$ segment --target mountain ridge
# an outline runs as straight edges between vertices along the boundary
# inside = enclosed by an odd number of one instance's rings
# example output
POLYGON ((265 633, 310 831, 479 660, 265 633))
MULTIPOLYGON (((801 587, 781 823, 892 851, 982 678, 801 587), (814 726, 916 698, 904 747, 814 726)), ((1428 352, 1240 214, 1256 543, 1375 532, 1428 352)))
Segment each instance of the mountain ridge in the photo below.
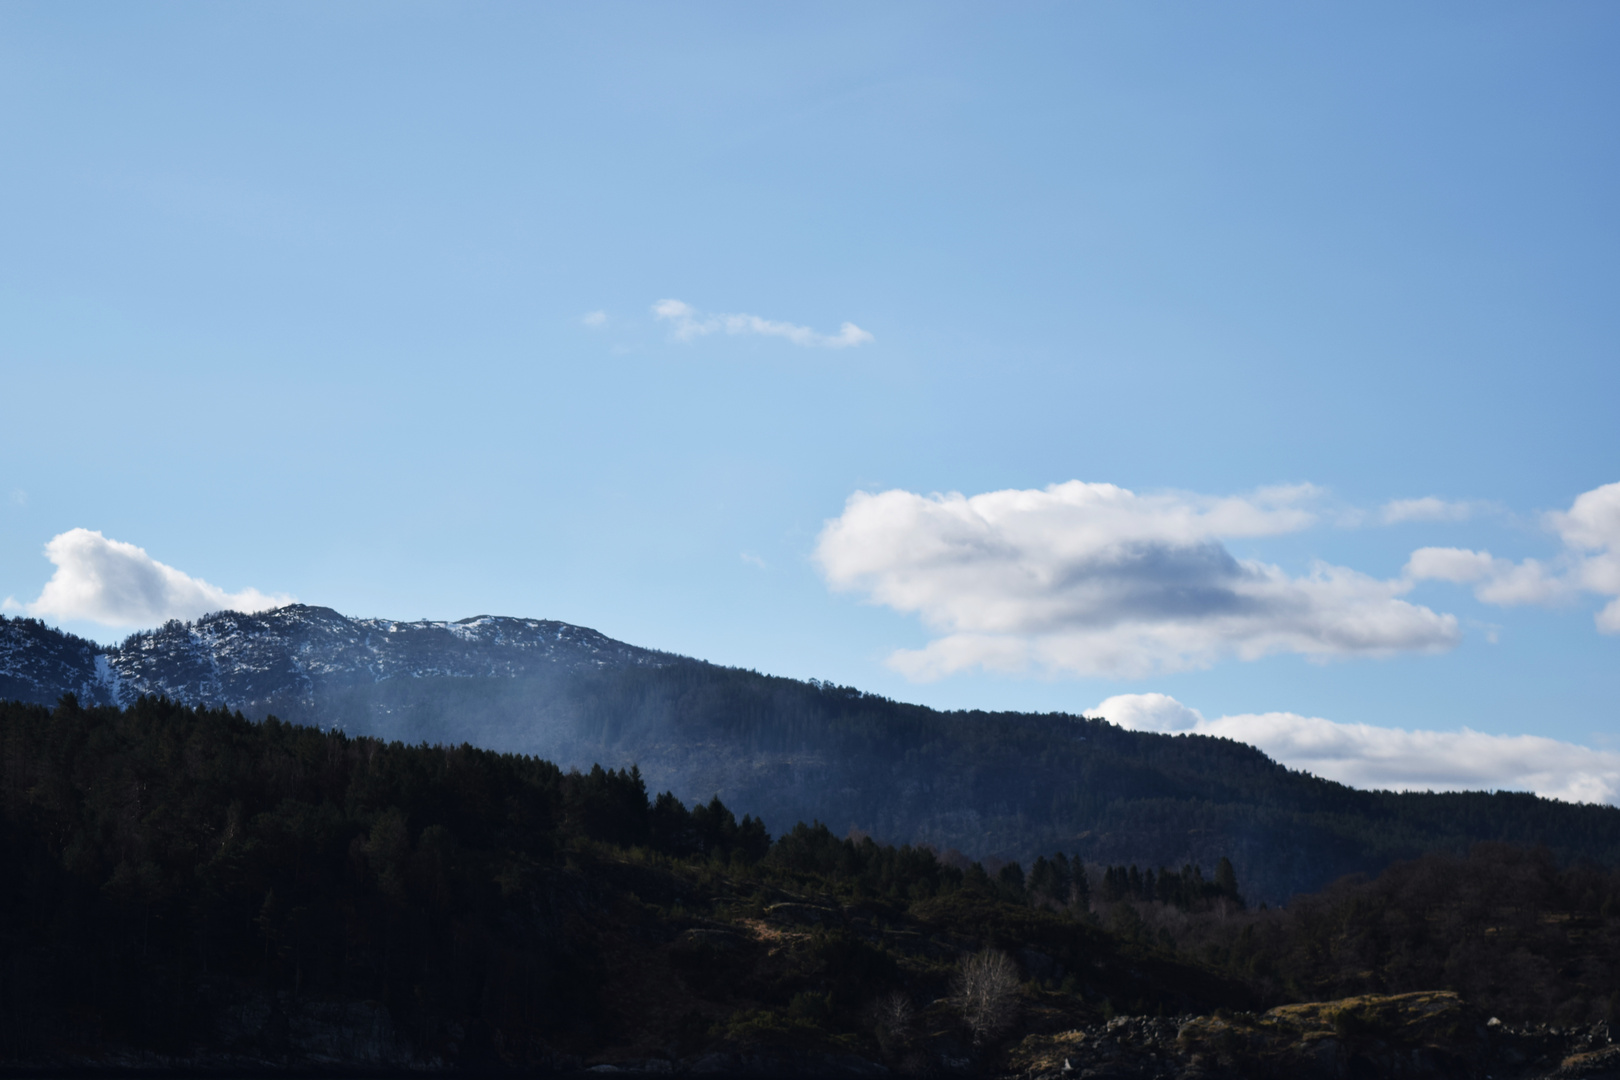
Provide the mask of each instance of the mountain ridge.
POLYGON ((1063 850, 1097 863, 1174 867, 1231 859, 1254 899, 1279 902, 1350 873, 1376 873, 1394 861, 1438 850, 1460 854, 1481 841, 1547 846, 1561 858, 1620 863, 1620 808, 1559 803, 1523 793, 1396 793, 1358 790, 1289 769, 1247 744, 1203 735, 1138 732, 1083 715, 934 710, 827 683, 764 675, 620 643, 593 630, 549 620, 480 616, 453 623, 350 619, 330 609, 298 605, 256 615, 218 613, 189 624, 173 622, 105 648, 30 620, 0 619, 0 696, 46 704, 71 691, 86 704, 127 704, 142 694, 398 742, 474 746, 541 757, 565 768, 639 768, 651 787, 697 803, 716 795, 777 831, 811 820, 892 843, 918 843, 994 862, 1063 850))

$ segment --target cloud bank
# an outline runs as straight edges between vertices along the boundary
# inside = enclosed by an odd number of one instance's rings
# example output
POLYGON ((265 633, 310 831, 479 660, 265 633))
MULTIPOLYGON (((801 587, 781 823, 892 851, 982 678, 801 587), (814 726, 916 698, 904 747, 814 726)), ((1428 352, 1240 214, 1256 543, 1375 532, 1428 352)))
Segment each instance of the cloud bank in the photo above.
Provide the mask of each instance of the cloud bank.
POLYGON ((1597 627, 1603 633, 1620 633, 1620 483, 1612 483, 1578 495, 1568 511, 1545 514, 1544 522, 1564 543, 1564 551, 1549 563, 1530 558, 1517 562, 1470 549, 1429 547, 1414 551, 1405 569, 1406 576, 1413 580, 1439 580, 1472 585, 1478 600, 1501 606, 1566 603, 1583 592, 1614 598, 1593 617, 1597 627))
POLYGON ((1571 802, 1620 804, 1620 755, 1533 735, 1501 736, 1472 731, 1415 731, 1342 723, 1284 712, 1224 716, 1211 720, 1166 694, 1115 695, 1087 711, 1128 729, 1171 733, 1188 732, 1229 738, 1253 745, 1283 764, 1359 788, 1395 790, 1521 790, 1571 802))
POLYGON ((657 319, 671 322, 673 335, 678 340, 686 341, 713 333, 748 334, 781 337, 796 345, 807 347, 845 348, 873 342, 873 335, 850 322, 842 323, 838 334, 829 335, 816 332, 807 327, 764 319, 758 316, 745 314, 703 314, 684 302, 673 299, 663 299, 654 304, 652 310, 657 319))
POLYGON ((155 560, 138 546, 104 537, 101 532, 78 528, 57 535, 45 545, 45 555, 57 568, 37 599, 25 606, 29 614, 65 620, 88 620, 110 626, 149 626, 174 618, 192 620, 209 612, 223 610, 254 612, 293 603, 295 598, 286 594, 267 595, 251 587, 234 594, 155 560))
POLYGON ((1222 540, 1294 532, 1316 522, 1308 503, 1318 494, 1309 486, 1268 489, 1243 498, 1174 494, 1142 496, 1117 486, 1072 481, 1038 490, 1007 490, 978 495, 921 495, 901 490, 855 494, 820 534, 814 558, 833 589, 862 593, 869 601, 919 616, 939 636, 922 649, 897 651, 888 662, 914 679, 936 678, 966 668, 1122 676, 1203 666, 1227 655, 1251 660, 1276 652, 1320 658, 1448 649, 1459 639, 1456 619, 1401 600, 1410 580, 1382 581, 1342 567, 1319 565, 1308 577, 1293 577, 1271 564, 1234 557, 1222 540))

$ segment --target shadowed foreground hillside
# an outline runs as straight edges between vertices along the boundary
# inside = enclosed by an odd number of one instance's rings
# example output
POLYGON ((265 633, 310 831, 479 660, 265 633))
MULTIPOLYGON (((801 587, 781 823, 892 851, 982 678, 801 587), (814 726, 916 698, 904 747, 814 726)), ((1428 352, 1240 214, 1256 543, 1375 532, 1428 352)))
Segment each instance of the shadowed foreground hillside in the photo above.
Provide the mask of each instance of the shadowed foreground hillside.
POLYGON ((1399 865, 1376 880, 1350 880, 1280 911, 1245 905, 1231 868, 1096 866, 1057 851, 1023 866, 952 865, 925 849, 838 838, 822 826, 799 824, 774 841, 756 818, 737 819, 717 800, 689 808, 668 794, 651 800, 636 771, 565 772, 542 760, 473 749, 401 745, 143 699, 128 709, 0 704, 0 1060, 17 1066, 360 1067, 576 1067, 604 1061, 657 1069, 873 1074, 880 1066, 908 1074, 1059 1070, 1052 1048, 1102 1062, 1118 1044, 1190 1076, 1254 1075, 1246 1045, 1295 1071, 1306 1050, 1335 1067, 1444 1035, 1436 1060, 1525 1077, 1538 1059, 1574 1052, 1570 1029, 1494 1036, 1482 1008, 1512 1023, 1588 1024, 1613 1018, 1620 950, 1620 874, 1505 847, 1399 865), (1268 1019, 1253 1011, 1336 994, 1374 995, 1361 1003, 1268 1019), (1181 1020, 1115 1031, 1114 1014, 1216 1017, 1202 1027, 1181 1020), (989 971, 982 1001, 962 980, 989 971), (1422 991, 1413 1007, 1376 996, 1422 991))
MULTIPOLYGON (((823 1054, 881 1054, 868 1017, 875 1000, 894 994, 925 1007, 947 994, 960 957, 990 945, 1014 950, 1049 984, 1053 1016, 1119 1005, 1175 1011, 1248 1001, 1242 985, 1211 970, 1120 941, 1073 913, 1032 906, 1022 884, 940 864, 928 851, 838 840, 824 828, 799 826, 774 844, 755 818, 736 819, 718 800, 689 809, 668 795, 650 801, 636 772, 565 773, 546 761, 467 748, 411 747, 143 699, 129 709, 0 705, 0 860, 0 1055, 25 1061, 113 1048, 145 1050, 179 1060, 275 1060, 291 1052, 385 1065, 415 1062, 554 1064, 605 1052, 678 1057, 762 1044, 823 1054)), ((972 1056, 956 1025, 936 1018, 938 1053, 972 1056)))

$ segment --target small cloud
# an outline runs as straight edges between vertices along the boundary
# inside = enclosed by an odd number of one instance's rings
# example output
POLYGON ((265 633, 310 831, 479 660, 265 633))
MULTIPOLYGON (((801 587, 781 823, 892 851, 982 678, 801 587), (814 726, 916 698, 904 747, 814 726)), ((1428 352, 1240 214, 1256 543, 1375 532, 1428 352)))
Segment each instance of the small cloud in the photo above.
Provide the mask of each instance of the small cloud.
POLYGON ((1489 552, 1455 548, 1428 547, 1413 551, 1403 573, 1412 581, 1437 580, 1473 585, 1476 597, 1483 602, 1501 606, 1557 603, 1568 599, 1575 593, 1571 582, 1538 560, 1526 559, 1519 563, 1492 556, 1489 552))
POLYGON ((110 626, 137 626, 157 624, 172 618, 193 619, 215 610, 254 612, 293 603, 295 598, 287 594, 266 595, 250 587, 234 594, 152 559, 144 550, 132 544, 106 538, 101 532, 79 528, 58 535, 46 544, 45 555, 57 568, 38 598, 25 607, 30 615, 87 620, 110 626))
POLYGON ((745 551, 740 554, 741 560, 744 563, 762 570, 768 569, 768 565, 761 557, 745 551))
POLYGON ((1165 694, 1124 694, 1106 700, 1087 712, 1129 729, 1162 732, 1187 732, 1234 739, 1254 746, 1282 764, 1359 788, 1391 790, 1524 790, 1568 802, 1620 804, 1620 754, 1532 735, 1507 736, 1486 734, 1466 728, 1456 731, 1408 730, 1338 722, 1286 712, 1231 715, 1212 720, 1165 694))
POLYGON ((21 506, 26 506, 28 502, 28 494, 24 489, 13 489, 10 495, 10 500, 14 505, 21 506))
POLYGON ((1165 733, 1195 732, 1206 721, 1200 712, 1185 705, 1169 695, 1154 693, 1117 695, 1108 699, 1086 712, 1087 716, 1105 719, 1118 726, 1131 730, 1165 733))
POLYGON ((1471 517, 1478 510, 1475 503, 1464 501, 1449 501, 1430 496, 1421 498, 1393 500, 1385 504, 1379 511, 1379 519, 1385 524, 1424 521, 1463 521, 1471 517))
POLYGON ((586 326, 592 328, 599 328, 605 325, 609 318, 604 310, 596 310, 588 313, 581 317, 581 323, 586 326))
POLYGON ((8 595, 0 603, 0 610, 13 611, 18 611, 23 610, 23 605, 12 596, 8 595))
POLYGON ((830 335, 819 333, 807 327, 764 319, 758 316, 745 314, 703 314, 685 302, 674 299, 665 299, 654 303, 652 310, 656 318, 671 323, 673 336, 678 340, 685 341, 717 332, 781 337, 796 345, 807 347, 845 348, 870 343, 875 340, 873 335, 850 322, 842 323, 838 333, 830 335))

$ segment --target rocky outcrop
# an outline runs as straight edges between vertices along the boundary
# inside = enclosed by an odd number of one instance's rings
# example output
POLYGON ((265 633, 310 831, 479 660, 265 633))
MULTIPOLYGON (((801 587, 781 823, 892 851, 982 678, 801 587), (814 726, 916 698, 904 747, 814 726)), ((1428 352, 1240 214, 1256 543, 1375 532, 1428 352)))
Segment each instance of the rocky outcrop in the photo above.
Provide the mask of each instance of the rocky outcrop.
POLYGON ((1475 1016, 1454 993, 1432 992, 1387 996, 1376 995, 1284 1006, 1265 1012, 1178 1018, 1120 1017, 1089 1028, 1024 1038, 1009 1054, 1005 1080, 1172 1080, 1358 1080, 1362 1078, 1472 1078, 1495 1080, 1609 1080, 1620 1077, 1620 1050, 1607 1023, 1577 1028, 1544 1026, 1515 1027, 1475 1016))

